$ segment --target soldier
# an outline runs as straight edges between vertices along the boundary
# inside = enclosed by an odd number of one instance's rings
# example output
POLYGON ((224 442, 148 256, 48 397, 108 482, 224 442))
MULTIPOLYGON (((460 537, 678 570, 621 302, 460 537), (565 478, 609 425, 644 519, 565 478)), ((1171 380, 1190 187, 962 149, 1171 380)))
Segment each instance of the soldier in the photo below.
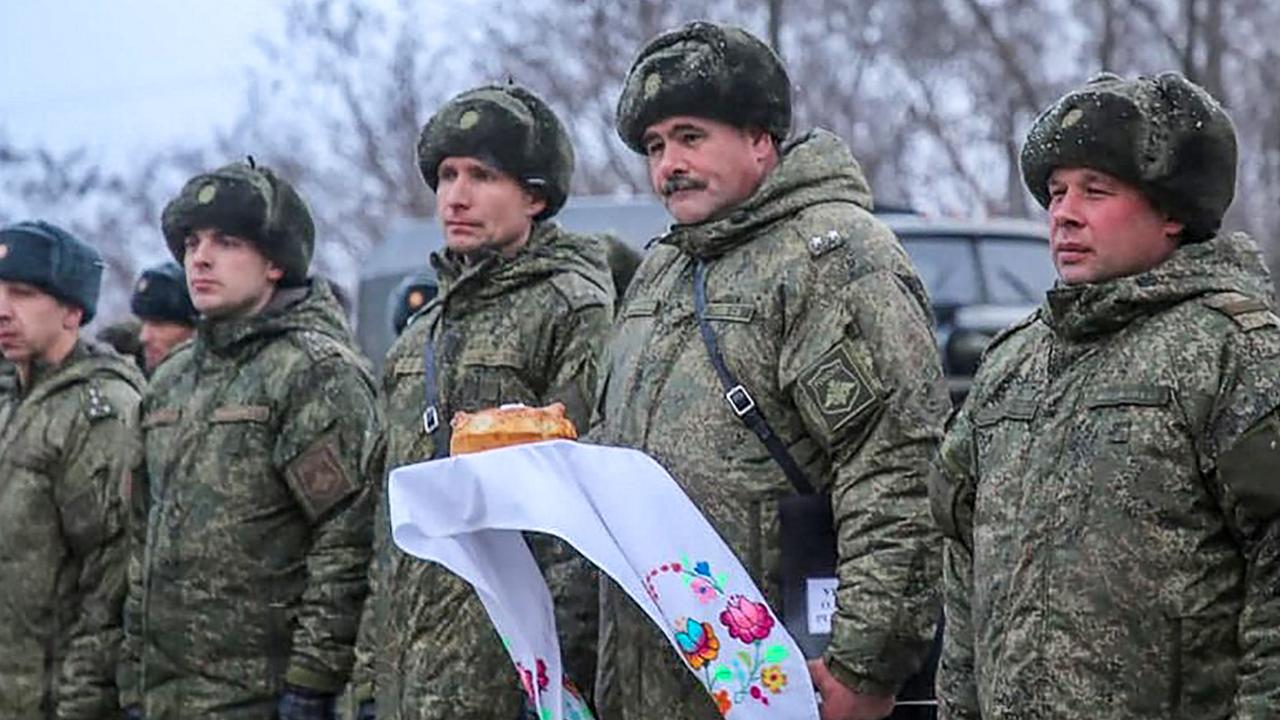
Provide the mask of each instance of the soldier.
POLYGON ((121 669, 123 702, 137 717, 316 720, 334 717, 335 697, 348 681, 372 540, 372 494, 367 492, 363 462, 371 454, 377 420, 375 387, 327 283, 306 277, 315 242, 311 217, 302 199, 284 179, 251 161, 194 176, 164 209, 161 226, 170 251, 184 266, 193 305, 204 316, 192 341, 176 349, 157 369, 142 406, 144 461, 133 490, 134 547, 125 617, 128 662, 121 669))
MULTIPOLYGON (((612 315, 613 288, 602 242, 564 232, 552 219, 567 200, 574 152, 561 122, 543 101, 521 86, 485 86, 462 93, 441 107, 424 126, 418 146, 419 167, 427 185, 434 191, 447 249, 431 256, 440 292, 417 313, 388 353, 384 376, 386 466, 390 468, 448 454, 447 422, 453 413, 512 403, 534 405, 562 401, 572 422, 587 428, 601 350, 612 315)), ((472 588, 440 566, 417 561, 392 547, 384 507, 380 507, 377 560, 361 634, 360 673, 355 691, 365 718, 376 714, 382 720, 435 719, 470 720, 513 719, 520 711, 523 692, 510 660, 472 588)), ((576 682, 589 686, 594 676, 596 591, 594 572, 570 548, 545 536, 530 536, 553 593, 567 671, 576 682)))
POLYGON ((1235 188, 1236 140, 1231 122, 1213 97, 1178 74, 1128 79, 1105 73, 1063 96, 1036 120, 1021 151, 1021 169, 1027 188, 1049 212, 1050 248, 1060 279, 1037 312, 993 341, 965 404, 950 425, 942 451, 946 480, 932 490, 935 516, 944 530, 947 634, 938 685, 944 716, 955 720, 983 718, 1274 718, 1280 706, 1280 375, 1280 319, 1268 309, 1269 277, 1250 238, 1217 232, 1235 188))
POLYGON ((146 373, 153 373, 156 367, 177 346, 190 339, 194 333, 198 314, 192 304, 187 287, 185 274, 181 266, 169 260, 144 271, 135 285, 131 300, 131 310, 141 323, 139 338, 143 348, 146 373))
POLYGON ((427 303, 438 293, 438 286, 433 276, 428 273, 423 272, 405 277, 397 286, 390 299, 390 316, 394 333, 397 337, 408 324, 411 317, 424 308, 427 303))
MULTIPOLYGON (((773 604, 780 600, 779 500, 794 495, 792 476, 829 493, 839 537, 837 606, 826 656, 810 663, 827 718, 880 718, 891 712, 895 690, 923 663, 937 619, 938 539, 928 515, 926 488, 947 407, 925 291, 893 232, 871 215, 871 190, 845 143, 827 131, 814 130, 785 143, 791 126, 790 81, 777 55, 744 30, 699 21, 652 39, 632 65, 618 103, 617 131, 627 145, 647 158, 650 181, 677 224, 653 246, 633 279, 607 350, 613 361, 603 387, 595 441, 641 449, 663 464, 714 525, 773 604), (768 442, 757 438, 740 417, 770 428, 768 442), (700 334, 716 338, 716 361, 700 334)), ((604 586, 598 702, 603 716, 628 719, 720 717, 715 704, 680 663, 663 637, 619 590, 604 586)))
POLYGON ((124 594, 127 549, 121 491, 132 460, 132 441, 143 378, 129 360, 80 338, 80 328, 94 317, 104 265, 98 252, 61 228, 42 222, 23 222, 0 229, 0 424, 0 648, 0 718, 97 719, 119 716, 115 676, 121 637, 120 615, 124 594))

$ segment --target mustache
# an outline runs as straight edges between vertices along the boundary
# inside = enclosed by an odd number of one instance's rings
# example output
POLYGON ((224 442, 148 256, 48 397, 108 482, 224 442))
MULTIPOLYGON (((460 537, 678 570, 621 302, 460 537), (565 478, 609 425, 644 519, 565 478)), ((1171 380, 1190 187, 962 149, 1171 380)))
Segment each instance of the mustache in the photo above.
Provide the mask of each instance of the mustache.
POLYGON ((706 182, 686 175, 678 175, 667 179, 662 184, 660 189, 661 193, 664 197, 683 190, 698 190, 706 188, 706 182))

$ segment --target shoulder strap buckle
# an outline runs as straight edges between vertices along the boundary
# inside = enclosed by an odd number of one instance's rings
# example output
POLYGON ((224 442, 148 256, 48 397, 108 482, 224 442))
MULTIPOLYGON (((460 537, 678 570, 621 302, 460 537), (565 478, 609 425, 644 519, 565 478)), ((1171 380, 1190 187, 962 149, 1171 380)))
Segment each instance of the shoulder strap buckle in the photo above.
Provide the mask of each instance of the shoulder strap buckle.
POLYGON ((753 410, 756 406, 753 399, 749 393, 741 384, 737 384, 728 390, 724 395, 736 416, 741 418, 753 410))

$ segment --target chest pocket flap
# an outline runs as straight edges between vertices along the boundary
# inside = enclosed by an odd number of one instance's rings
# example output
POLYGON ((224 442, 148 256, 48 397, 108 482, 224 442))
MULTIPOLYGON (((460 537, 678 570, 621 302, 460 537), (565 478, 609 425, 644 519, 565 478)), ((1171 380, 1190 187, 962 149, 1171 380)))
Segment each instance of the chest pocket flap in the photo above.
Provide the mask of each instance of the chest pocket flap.
POLYGON ((636 299, 627 304, 622 313, 623 318, 628 318, 651 317, 656 315, 659 305, 659 301, 648 299, 636 299))
POLYGON ((756 309, 752 304, 725 302, 708 302, 705 315, 708 320, 747 323, 753 318, 756 309))
POLYGON ((974 422, 979 428, 995 424, 1005 420, 1011 420, 1029 422, 1034 419, 1038 403, 1036 398, 1032 395, 1017 395, 1008 397, 996 404, 983 407, 975 413, 974 422))
POLYGON ((464 349, 459 360, 462 365, 493 367, 501 367, 517 369, 523 368, 526 364, 521 353, 513 349, 505 348, 478 348, 470 347, 464 349))
POLYGON ((1089 409, 1107 407, 1134 406, 1161 407, 1167 405, 1171 399, 1172 393, 1168 387, 1151 385, 1110 385, 1092 389, 1085 397, 1085 404, 1089 409))
POLYGON ((271 416, 270 407, 263 405, 247 405, 233 404, 220 407, 213 410, 210 420, 214 423, 234 423, 245 422, 266 423, 271 416))

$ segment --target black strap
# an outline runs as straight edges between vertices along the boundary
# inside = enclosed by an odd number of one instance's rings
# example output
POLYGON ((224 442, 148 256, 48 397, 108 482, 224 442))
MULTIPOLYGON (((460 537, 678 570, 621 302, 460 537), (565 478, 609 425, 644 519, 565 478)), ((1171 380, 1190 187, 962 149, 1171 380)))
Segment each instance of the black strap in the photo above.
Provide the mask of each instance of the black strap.
POLYGON ((693 272, 695 313, 701 335, 716 373, 725 392, 724 396, 734 414, 758 437, 795 489, 802 494, 814 494, 814 488, 783 442, 772 430, 766 419, 750 394, 738 381, 726 365, 713 330, 706 317, 706 265, 702 259, 696 259, 693 272))
POLYGON ((434 348, 431 337, 432 330, 429 326, 425 335, 423 351, 424 383, 424 411, 422 416, 424 430, 433 440, 433 451, 431 459, 438 459, 447 456, 449 442, 446 429, 441 421, 440 416, 434 348))

